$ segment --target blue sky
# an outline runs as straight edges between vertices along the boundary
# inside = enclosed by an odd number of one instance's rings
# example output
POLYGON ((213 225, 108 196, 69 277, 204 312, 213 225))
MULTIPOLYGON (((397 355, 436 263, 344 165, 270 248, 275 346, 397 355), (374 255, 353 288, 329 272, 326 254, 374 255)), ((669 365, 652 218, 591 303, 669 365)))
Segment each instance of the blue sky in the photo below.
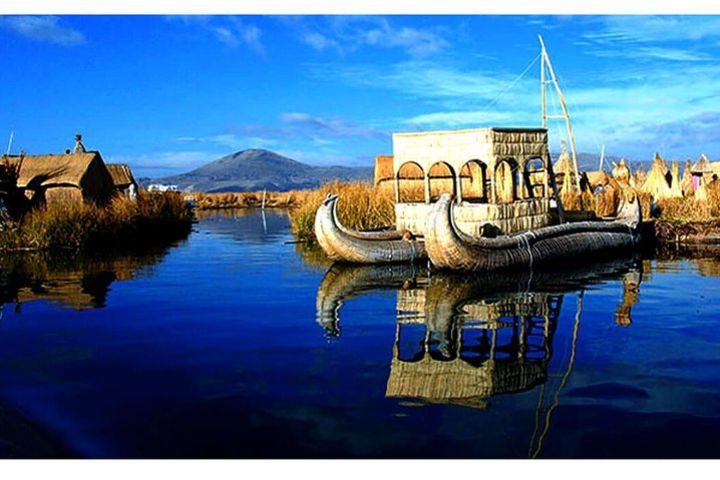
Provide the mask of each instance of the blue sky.
MULTIPOLYGON (((129 162, 139 176, 160 176, 182 172, 229 153, 248 148, 266 148, 314 165, 371 165, 375 154, 392 153, 391 132, 499 126, 540 126, 538 33, 543 35, 568 101, 579 151, 598 152, 604 142, 607 154, 649 160, 656 150, 670 158, 720 158, 720 17, 714 16, 324 16, 289 17, 277 16, 9 16, 0 18, 0 58, 3 62, 0 119, 0 139, 15 131, 14 149, 34 153, 60 152, 72 146, 73 133, 82 131, 88 148, 100 150, 107 161, 129 162)), ((560 122, 550 124, 551 150, 558 150, 564 131, 560 122)), ((551 111, 560 111, 555 101, 548 103, 551 111)))

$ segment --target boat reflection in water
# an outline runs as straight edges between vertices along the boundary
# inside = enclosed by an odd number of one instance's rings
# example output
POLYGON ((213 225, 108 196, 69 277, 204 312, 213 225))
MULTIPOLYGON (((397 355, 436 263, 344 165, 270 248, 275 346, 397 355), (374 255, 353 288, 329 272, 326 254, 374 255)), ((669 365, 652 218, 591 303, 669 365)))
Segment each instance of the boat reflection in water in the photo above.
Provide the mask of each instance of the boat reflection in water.
POLYGON ((316 301, 318 322, 329 336, 340 336, 340 308, 345 301, 376 289, 397 290, 397 308, 395 336, 385 396, 389 398, 463 406, 482 409, 488 408, 491 397, 528 391, 542 384, 537 410, 536 430, 531 441, 530 456, 537 456, 549 428, 552 411, 557 405, 560 392, 567 382, 572 370, 581 317, 583 293, 588 286, 605 281, 622 279, 623 295, 613 321, 624 326, 631 324, 631 308, 637 301, 643 268, 634 258, 589 266, 581 270, 541 271, 498 276, 482 276, 442 272, 432 272, 409 265, 357 266, 335 264, 327 272, 319 287, 316 301), (550 362, 553 356, 553 341, 564 301, 575 308, 570 355, 553 377, 561 380, 551 388, 555 393, 548 397, 550 362))

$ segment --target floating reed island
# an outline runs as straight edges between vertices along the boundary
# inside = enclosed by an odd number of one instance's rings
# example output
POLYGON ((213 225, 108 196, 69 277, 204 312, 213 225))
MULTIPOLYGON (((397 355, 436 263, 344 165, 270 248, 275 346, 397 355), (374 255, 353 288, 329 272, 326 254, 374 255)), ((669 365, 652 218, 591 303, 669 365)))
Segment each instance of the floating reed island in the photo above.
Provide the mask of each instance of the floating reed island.
POLYGON ((74 150, 52 155, 4 155, 0 161, 0 251, 104 251, 164 244, 185 237, 190 231, 193 219, 192 209, 177 192, 147 192, 139 188, 128 165, 105 164, 99 152, 86 150, 78 133, 74 150))

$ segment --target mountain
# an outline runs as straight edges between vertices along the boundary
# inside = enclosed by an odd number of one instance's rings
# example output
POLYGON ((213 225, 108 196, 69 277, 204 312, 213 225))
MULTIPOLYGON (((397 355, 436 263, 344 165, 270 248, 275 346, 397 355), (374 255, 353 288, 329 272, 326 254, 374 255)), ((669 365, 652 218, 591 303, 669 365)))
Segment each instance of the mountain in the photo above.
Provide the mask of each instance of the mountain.
POLYGON ((276 191, 283 191, 298 189, 316 188, 321 184, 332 180, 355 181, 367 181, 373 179, 373 167, 344 167, 340 166, 320 167, 308 165, 267 150, 259 149, 248 149, 226 156, 186 173, 156 180, 157 183, 177 185, 180 190, 187 191, 218 192, 252 191, 266 189, 276 191))

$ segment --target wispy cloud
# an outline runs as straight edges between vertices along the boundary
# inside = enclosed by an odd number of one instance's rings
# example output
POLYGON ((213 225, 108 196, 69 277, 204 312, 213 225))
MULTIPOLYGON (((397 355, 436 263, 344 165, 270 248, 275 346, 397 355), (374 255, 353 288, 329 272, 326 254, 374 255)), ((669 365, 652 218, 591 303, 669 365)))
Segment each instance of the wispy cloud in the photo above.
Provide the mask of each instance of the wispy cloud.
POLYGON ((601 16, 579 18, 575 20, 586 26, 586 30, 574 44, 587 47, 587 53, 600 57, 625 58, 650 62, 657 60, 680 62, 712 61, 713 57, 706 51, 708 41, 720 39, 720 17, 712 16, 601 16))
POLYGON ((343 141, 358 139, 388 138, 387 132, 339 117, 327 118, 316 116, 303 112, 286 112, 279 116, 279 125, 236 125, 228 128, 222 133, 204 136, 184 136, 176 139, 179 143, 192 144, 209 144, 234 150, 253 148, 267 148, 276 149, 284 147, 291 143, 308 148, 313 147, 327 148, 343 141))
POLYGON ((61 19, 56 16, 6 16, 0 18, 0 28, 9 30, 25 38, 36 41, 53 43, 64 46, 75 46, 83 44, 86 42, 85 36, 78 30, 61 24, 61 19))
POLYGON ((364 126, 343 118, 338 117, 327 119, 301 112, 290 112, 281 114, 280 119, 284 124, 303 130, 312 132, 316 135, 320 136, 341 137, 382 137, 387 136, 387 133, 371 127, 364 126))
POLYGON ((266 49, 262 39, 262 30, 254 24, 250 23, 236 16, 181 15, 165 17, 172 21, 180 22, 187 26, 198 28, 210 34, 217 40, 229 48, 246 47, 261 55, 266 55, 266 49))
POLYGON ((302 42, 319 51, 332 50, 343 55, 356 51, 364 47, 400 49, 413 56, 425 56, 445 50, 449 47, 450 43, 445 37, 445 32, 438 28, 429 27, 421 29, 400 25, 384 17, 368 16, 334 16, 309 19, 302 17, 282 17, 284 22, 296 29, 302 42))

